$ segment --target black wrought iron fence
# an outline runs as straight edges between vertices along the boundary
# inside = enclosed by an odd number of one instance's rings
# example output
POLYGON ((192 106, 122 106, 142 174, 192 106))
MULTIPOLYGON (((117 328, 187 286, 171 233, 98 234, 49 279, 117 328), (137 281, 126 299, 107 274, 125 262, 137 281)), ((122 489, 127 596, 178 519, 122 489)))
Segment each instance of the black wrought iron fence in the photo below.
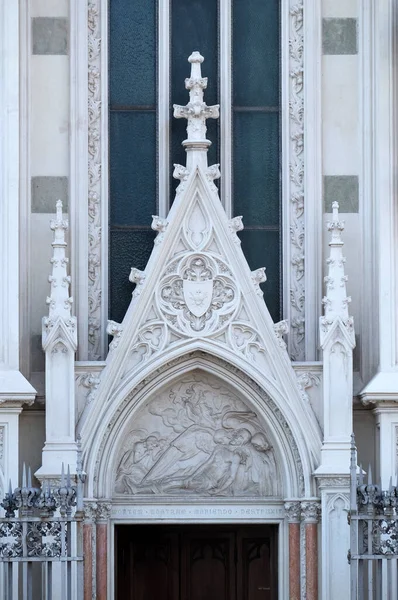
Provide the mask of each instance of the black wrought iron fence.
POLYGON ((65 475, 63 466, 59 484, 50 485, 47 480, 41 488, 33 487, 30 468, 27 473, 24 465, 21 486, 12 491, 11 484, 1 505, 5 511, 5 517, 0 519, 0 597, 5 600, 80 600, 83 596, 83 553, 82 549, 83 497, 84 476, 80 468, 73 484, 69 471, 65 475))
POLYGON ((351 500, 348 518, 350 526, 350 549, 348 556, 351 567, 351 600, 398 600, 398 480, 394 486, 391 477, 389 489, 383 490, 381 485, 374 482, 370 465, 366 477, 361 467, 357 470, 357 454, 353 435, 352 441, 350 474, 351 478, 351 500))

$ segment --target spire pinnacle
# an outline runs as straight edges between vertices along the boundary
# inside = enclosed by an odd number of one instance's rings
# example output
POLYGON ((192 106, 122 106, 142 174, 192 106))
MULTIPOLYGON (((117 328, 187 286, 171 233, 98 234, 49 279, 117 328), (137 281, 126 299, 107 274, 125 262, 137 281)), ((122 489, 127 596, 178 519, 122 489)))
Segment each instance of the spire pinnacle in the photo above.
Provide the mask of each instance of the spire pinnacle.
POLYGON ((51 285, 50 297, 48 297, 46 301, 49 306, 49 315, 50 319, 58 316, 64 318, 71 318, 71 307, 73 300, 69 296, 69 286, 71 279, 67 272, 68 259, 65 252, 67 244, 65 240, 65 233, 68 228, 68 221, 63 218, 62 207, 62 201, 58 200, 56 204, 56 218, 50 221, 50 227, 54 232, 54 238, 52 243, 53 251, 53 255, 50 261, 52 265, 52 273, 48 278, 51 285))
POLYGON ((344 222, 339 219, 339 206, 337 202, 333 202, 332 207, 332 221, 328 222, 327 226, 332 235, 329 244, 330 250, 329 257, 326 262, 328 266, 328 274, 324 279, 326 286, 326 295, 323 301, 325 308, 325 316, 329 319, 339 316, 344 320, 349 317, 348 306, 352 299, 347 294, 346 287, 347 277, 345 274, 345 258, 342 250, 344 243, 342 239, 341 234, 344 229, 344 222))
POLYGON ((206 137, 206 119, 211 118, 215 119, 219 117, 219 105, 207 106, 204 100, 204 91, 207 87, 207 78, 203 78, 201 72, 201 64, 205 58, 198 51, 194 51, 187 60, 191 63, 191 76, 185 80, 185 86, 189 93, 189 103, 185 106, 173 105, 175 118, 186 118, 188 122, 187 129, 187 139, 182 142, 188 153, 187 160, 187 168, 190 169, 195 163, 207 167, 207 163, 206 152, 211 143, 206 137))
POLYGON ((63 217, 62 208, 62 201, 58 200, 56 204, 56 213, 55 218, 50 221, 50 227, 54 234, 52 245, 53 251, 52 258, 49 260, 52 265, 52 271, 48 279, 51 285, 50 296, 45 300, 49 307, 49 316, 43 318, 43 345, 48 343, 50 331, 53 329, 56 322, 61 319, 66 327, 72 335, 74 346, 76 342, 76 320, 71 314, 71 308, 73 300, 69 295, 69 287, 71 279, 67 272, 68 259, 66 256, 66 251, 67 243, 65 239, 65 233, 68 228, 68 221, 63 217))
POLYGON ((332 220, 326 224, 330 233, 331 231, 331 237, 329 243, 330 250, 329 257, 326 262, 328 266, 328 274, 324 279, 326 286, 326 294, 322 301, 324 308, 324 317, 321 317, 321 343, 324 336, 336 319, 340 318, 350 336, 354 337, 353 320, 349 315, 348 305, 351 301, 351 297, 347 295, 346 283, 348 278, 345 273, 345 264, 346 260, 343 254, 343 249, 344 243, 341 235, 344 228, 344 222, 340 220, 339 211, 339 206, 337 202, 333 202, 332 207, 332 220))

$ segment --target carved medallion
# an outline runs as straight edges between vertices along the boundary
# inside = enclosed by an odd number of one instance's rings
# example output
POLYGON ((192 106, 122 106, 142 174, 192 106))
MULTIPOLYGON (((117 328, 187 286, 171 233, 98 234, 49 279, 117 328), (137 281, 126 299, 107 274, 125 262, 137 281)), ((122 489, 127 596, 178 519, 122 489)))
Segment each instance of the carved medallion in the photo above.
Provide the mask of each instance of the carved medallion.
POLYGON ((227 269, 220 259, 216 260, 209 254, 190 254, 173 263, 173 269, 168 268, 161 282, 160 291, 159 306, 169 325, 180 332, 197 335, 208 335, 213 333, 229 323, 238 308, 238 294, 236 286, 229 274, 227 269))

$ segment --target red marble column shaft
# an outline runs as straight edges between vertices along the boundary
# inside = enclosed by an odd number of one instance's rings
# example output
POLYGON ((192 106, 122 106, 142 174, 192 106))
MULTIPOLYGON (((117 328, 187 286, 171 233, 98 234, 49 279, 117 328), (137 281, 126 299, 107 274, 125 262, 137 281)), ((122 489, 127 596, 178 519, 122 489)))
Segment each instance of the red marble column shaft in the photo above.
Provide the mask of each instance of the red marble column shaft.
POLYGON ((96 546, 96 596, 97 600, 107 600, 107 523, 97 523, 96 546))
POLYGON ((84 568, 84 600, 92 600, 92 549, 92 531, 93 525, 90 523, 85 523, 83 526, 83 546, 84 568))
POLYGON ((289 525, 289 600, 300 600, 301 595, 300 576, 300 523, 292 522, 289 525))
POLYGON ((306 545, 306 584, 307 600, 318 600, 318 540, 317 523, 305 523, 306 545))

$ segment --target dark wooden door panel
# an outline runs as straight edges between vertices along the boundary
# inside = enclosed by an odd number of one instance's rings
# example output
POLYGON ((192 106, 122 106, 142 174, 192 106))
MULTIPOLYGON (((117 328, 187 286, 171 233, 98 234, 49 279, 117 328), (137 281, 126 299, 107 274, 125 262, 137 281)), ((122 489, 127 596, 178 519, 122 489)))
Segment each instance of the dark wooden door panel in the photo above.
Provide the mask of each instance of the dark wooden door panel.
POLYGON ((117 526, 115 540, 117 568, 116 583, 116 600, 278 600, 277 584, 277 526, 252 526, 248 527, 218 526, 203 526, 117 526))
POLYGON ((118 567, 120 574, 117 578, 117 600, 179 600, 179 584, 178 580, 179 572, 178 537, 177 532, 160 529, 135 527, 125 529, 118 542, 118 567))
POLYGON ((239 600, 277 600, 277 536, 275 527, 252 527, 250 528, 240 528, 237 532, 237 562, 238 566, 237 571, 237 593, 239 600))
POLYGON ((183 534, 182 543, 181 585, 182 591, 181 600, 235 600, 236 585, 235 580, 235 537, 233 532, 219 532, 216 527, 204 531, 192 529, 183 534))

